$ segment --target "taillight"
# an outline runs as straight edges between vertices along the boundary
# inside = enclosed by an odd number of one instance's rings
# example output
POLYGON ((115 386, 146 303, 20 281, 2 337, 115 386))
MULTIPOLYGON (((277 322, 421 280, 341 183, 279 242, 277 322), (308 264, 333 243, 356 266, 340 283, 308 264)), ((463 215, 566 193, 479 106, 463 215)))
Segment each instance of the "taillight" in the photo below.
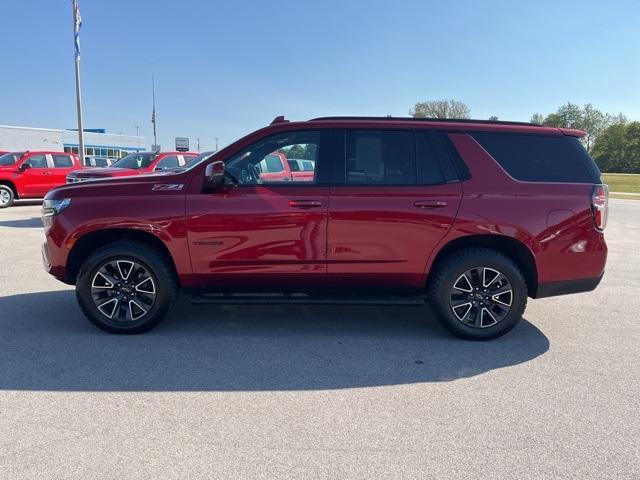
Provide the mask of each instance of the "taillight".
POLYGON ((595 227, 602 232, 605 229, 608 215, 608 188, 606 184, 599 185, 595 185, 592 193, 591 204, 595 227))

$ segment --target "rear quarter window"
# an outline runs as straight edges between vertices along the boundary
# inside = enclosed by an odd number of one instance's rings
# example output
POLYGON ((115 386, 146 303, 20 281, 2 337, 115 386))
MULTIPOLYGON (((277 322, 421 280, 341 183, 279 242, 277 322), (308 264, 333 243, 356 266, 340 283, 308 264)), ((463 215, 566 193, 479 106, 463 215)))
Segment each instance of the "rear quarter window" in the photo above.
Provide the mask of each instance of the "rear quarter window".
POLYGON ((540 182, 595 183, 600 183, 600 175, 592 159, 576 139, 572 137, 545 135, 483 132, 473 132, 471 136, 514 178, 521 181, 540 182))

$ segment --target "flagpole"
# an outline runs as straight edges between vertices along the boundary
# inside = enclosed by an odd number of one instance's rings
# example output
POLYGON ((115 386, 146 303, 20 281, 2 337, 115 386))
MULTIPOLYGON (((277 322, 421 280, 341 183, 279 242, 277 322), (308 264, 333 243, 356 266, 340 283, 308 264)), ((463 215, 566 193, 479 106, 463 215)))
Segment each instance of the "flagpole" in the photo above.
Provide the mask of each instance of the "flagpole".
POLYGON ((80 72, 80 62, 79 41, 78 37, 79 33, 79 14, 77 4, 77 0, 72 0, 72 8, 74 32, 75 54, 75 71, 76 91, 77 113, 79 144, 79 156, 81 161, 81 165, 85 165, 85 161, 84 157, 85 153, 84 147, 83 128, 83 121, 81 97, 80 72))
POLYGON ((156 122, 155 100, 155 86, 154 77, 152 74, 152 95, 153 101, 152 122, 153 126, 154 142, 154 148, 157 149, 157 145, 156 122))

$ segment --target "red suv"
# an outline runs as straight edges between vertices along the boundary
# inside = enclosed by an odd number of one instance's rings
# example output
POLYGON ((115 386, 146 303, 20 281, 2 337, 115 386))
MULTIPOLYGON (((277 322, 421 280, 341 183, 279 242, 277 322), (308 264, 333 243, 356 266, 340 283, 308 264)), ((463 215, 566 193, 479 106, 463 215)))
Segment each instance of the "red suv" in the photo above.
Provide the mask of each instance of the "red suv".
POLYGON ((92 168, 86 168, 81 171, 70 173, 65 181, 68 183, 76 183, 86 180, 125 176, 137 175, 182 167, 191 159, 197 155, 197 153, 185 152, 140 152, 130 154, 120 159, 108 167, 92 168))
POLYGON ((42 253, 47 271, 64 282, 76 285, 77 298, 84 313, 97 326, 113 333, 139 333, 151 329, 165 316, 180 290, 193 295, 195 303, 288 303, 423 304, 430 300, 444 326, 458 336, 471 339, 492 339, 512 329, 521 317, 528 299, 594 290, 603 275, 607 253, 603 232, 607 216, 607 189, 596 166, 579 141, 584 132, 510 122, 425 120, 421 119, 336 117, 289 123, 282 119, 179 171, 59 187, 48 194, 43 209, 46 238, 42 253), (275 152, 312 161, 312 179, 263 178, 259 164, 275 152))
POLYGON ((81 168, 80 162, 77 156, 71 153, 47 151, 27 151, 25 152, 10 152, 0 156, 0 208, 5 208, 11 206, 15 199, 20 199, 43 198, 49 190, 65 183, 66 176, 71 172, 81 168))

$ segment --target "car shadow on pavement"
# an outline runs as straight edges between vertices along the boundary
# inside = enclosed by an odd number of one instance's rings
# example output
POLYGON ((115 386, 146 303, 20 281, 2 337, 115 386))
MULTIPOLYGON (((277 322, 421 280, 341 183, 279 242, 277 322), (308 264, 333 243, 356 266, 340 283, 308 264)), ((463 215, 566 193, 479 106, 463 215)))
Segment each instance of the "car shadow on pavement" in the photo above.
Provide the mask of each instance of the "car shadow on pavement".
POLYGON ((42 219, 38 217, 32 217, 34 218, 22 219, 10 220, 6 220, 0 221, 0 227, 23 228, 42 228, 43 226, 42 219))
POLYGON ((0 297, 0 390, 92 391, 243 391, 336 389, 447 381, 469 377, 532 360, 549 350, 549 341, 541 331, 525 320, 506 336, 489 342, 472 342, 456 339, 443 330, 428 307, 264 306, 192 306, 186 298, 181 298, 169 317, 154 330, 144 335, 122 336, 107 334, 97 329, 82 316, 71 289, 0 297))

